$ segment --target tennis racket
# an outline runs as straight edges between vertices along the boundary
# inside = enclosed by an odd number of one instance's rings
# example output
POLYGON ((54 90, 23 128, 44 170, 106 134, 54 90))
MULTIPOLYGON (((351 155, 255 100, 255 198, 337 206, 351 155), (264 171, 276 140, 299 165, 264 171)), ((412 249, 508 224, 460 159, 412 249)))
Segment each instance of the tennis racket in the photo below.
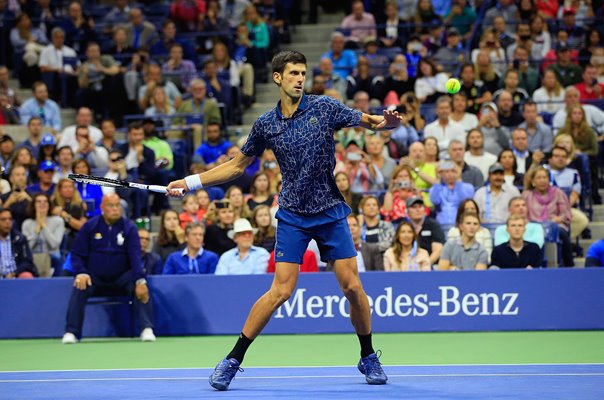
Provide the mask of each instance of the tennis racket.
MULTIPOLYGON (((68 174, 69 179, 79 182, 101 186, 110 187, 135 188, 136 189, 146 190, 157 193, 167 193, 167 189, 165 186, 155 185, 149 185, 140 183, 130 182, 125 180, 121 180, 82 174, 68 174)), ((179 189, 183 194, 183 189, 179 189)))

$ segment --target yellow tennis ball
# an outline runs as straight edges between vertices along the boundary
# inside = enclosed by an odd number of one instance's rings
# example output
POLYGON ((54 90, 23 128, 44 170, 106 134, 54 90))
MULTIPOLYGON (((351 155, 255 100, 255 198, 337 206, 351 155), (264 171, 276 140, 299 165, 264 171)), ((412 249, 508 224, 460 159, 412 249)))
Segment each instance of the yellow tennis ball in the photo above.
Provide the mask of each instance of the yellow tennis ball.
POLYGON ((461 87, 461 85, 458 79, 454 78, 449 78, 451 79, 448 79, 445 86, 448 93, 451 94, 455 94, 460 91, 461 87))

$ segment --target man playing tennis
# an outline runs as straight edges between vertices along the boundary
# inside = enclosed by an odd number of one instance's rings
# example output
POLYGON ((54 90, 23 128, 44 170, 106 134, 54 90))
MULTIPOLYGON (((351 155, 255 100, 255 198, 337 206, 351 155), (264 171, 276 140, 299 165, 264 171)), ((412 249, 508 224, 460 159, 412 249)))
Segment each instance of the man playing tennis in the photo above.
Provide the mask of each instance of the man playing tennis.
POLYGON ((370 115, 351 109, 334 99, 324 96, 305 95, 303 91, 306 75, 306 59, 303 54, 293 51, 282 51, 272 59, 273 80, 280 89, 280 100, 275 108, 261 116, 254 124, 246 143, 235 158, 209 171, 170 183, 168 190, 170 196, 181 196, 179 189, 194 191, 205 185, 215 185, 227 182, 241 175, 246 167, 267 148, 273 150, 281 168, 283 184, 279 199, 277 238, 275 249, 276 272, 272 286, 253 306, 237 342, 231 352, 216 367, 210 378, 211 386, 219 390, 226 390, 237 372, 251 343, 260 333, 276 310, 290 297, 296 285, 304 253, 310 240, 314 238, 318 242, 322 260, 331 262, 342 291, 350 303, 350 317, 361 344, 361 357, 358 366, 369 384, 385 384, 388 379, 372 346, 370 308, 358 274, 355 249, 346 219, 350 211, 336 185, 333 173, 335 165, 333 132, 345 127, 360 126, 375 130, 395 129, 403 119, 396 112, 384 111, 383 116, 370 115))

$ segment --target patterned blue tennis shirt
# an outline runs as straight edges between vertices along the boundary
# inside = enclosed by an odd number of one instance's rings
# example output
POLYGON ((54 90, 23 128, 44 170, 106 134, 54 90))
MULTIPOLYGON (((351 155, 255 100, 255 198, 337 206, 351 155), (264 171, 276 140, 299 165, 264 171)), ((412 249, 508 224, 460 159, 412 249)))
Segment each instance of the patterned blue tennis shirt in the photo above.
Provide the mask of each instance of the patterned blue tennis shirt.
POLYGON ((362 113, 348 107, 336 100, 325 96, 303 95, 297 110, 290 118, 285 118, 280 111, 280 100, 275 108, 262 115, 254 124, 247 141, 241 150, 243 154, 249 157, 260 156, 266 148, 273 150, 280 166, 283 178, 282 189, 278 199, 279 207, 301 215, 310 215, 319 213, 344 202, 335 182, 333 173, 335 166, 334 153, 335 149, 334 132, 345 127, 360 125, 362 113))

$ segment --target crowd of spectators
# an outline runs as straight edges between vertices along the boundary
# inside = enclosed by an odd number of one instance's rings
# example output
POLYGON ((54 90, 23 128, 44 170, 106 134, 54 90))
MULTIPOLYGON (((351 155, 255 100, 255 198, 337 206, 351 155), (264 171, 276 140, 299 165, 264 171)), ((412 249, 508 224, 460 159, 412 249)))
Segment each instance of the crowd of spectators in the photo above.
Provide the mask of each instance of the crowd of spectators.
MULTIPOLYGON (((388 0, 381 9, 366 10, 362 1, 352 1, 351 10, 331 37, 329 48, 309 70, 306 93, 331 96, 365 112, 395 109, 406 118, 397 130, 377 133, 360 128, 345 128, 335 133, 335 183, 353 212, 347 221, 358 252, 358 269, 395 271, 445 269, 475 269, 543 266, 544 242, 553 232, 560 244, 560 266, 574 266, 574 256, 582 253, 575 238, 588 237, 592 205, 602 203, 598 192, 604 133, 604 113, 601 108, 604 83, 604 50, 602 46, 602 4, 572 1, 552 8, 550 2, 502 0, 483 4, 457 0, 441 2, 388 0), (458 75, 462 91, 452 96, 445 94, 444 81, 458 75)), ((255 81, 268 77, 266 66, 275 38, 287 25, 280 2, 239 0, 173 1, 160 19, 147 8, 119 0, 102 15, 87 15, 77 1, 65 5, 62 15, 49 1, 21 2, 9 35, 13 49, 12 69, 0 68, 1 123, 18 123, 27 128, 28 138, 17 144, 8 134, 0 137, 0 162, 7 173, 2 182, 0 233, 2 263, 2 277, 23 277, 77 274, 70 252, 89 220, 98 221, 105 199, 117 199, 124 219, 137 223, 145 274, 245 274, 274 272, 275 217, 281 181, 278 162, 271 150, 262 155, 235 181, 186 195, 177 212, 164 196, 117 188, 101 188, 65 179, 72 172, 163 185, 176 178, 181 156, 174 153, 170 140, 190 139, 192 146, 187 164, 195 174, 229 161, 240 149, 225 136, 225 124, 232 122, 229 110, 254 101, 255 81), (33 94, 22 102, 7 80, 12 72, 33 94), (77 105, 76 124, 63 127, 60 109, 77 105), (143 113, 139 121, 123 122, 126 113, 143 113), (159 226, 148 227, 152 215, 160 215, 159 226), (126 126, 125 141, 119 131, 126 126)), ((312 242, 300 270, 307 272, 331 269, 312 242)), ((589 251, 590 264, 597 258, 589 251)))

